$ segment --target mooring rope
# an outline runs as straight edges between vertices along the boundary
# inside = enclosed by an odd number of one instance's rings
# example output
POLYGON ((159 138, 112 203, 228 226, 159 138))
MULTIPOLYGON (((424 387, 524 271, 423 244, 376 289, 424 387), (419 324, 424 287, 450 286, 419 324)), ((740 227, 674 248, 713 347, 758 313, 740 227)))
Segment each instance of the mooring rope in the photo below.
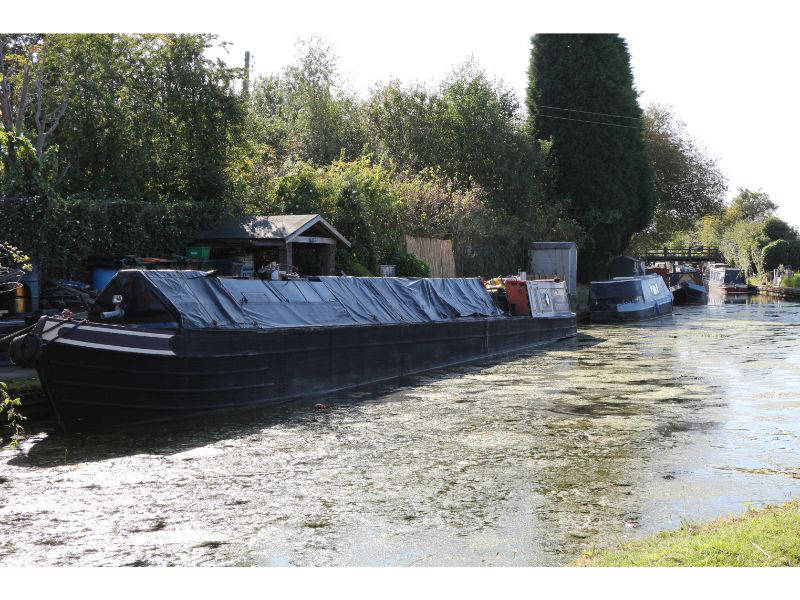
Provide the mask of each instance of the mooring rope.
POLYGON ((4 343, 23 333, 29 331, 34 328, 36 324, 33 324, 15 332, 1 338, 0 339, 0 344, 4 343))

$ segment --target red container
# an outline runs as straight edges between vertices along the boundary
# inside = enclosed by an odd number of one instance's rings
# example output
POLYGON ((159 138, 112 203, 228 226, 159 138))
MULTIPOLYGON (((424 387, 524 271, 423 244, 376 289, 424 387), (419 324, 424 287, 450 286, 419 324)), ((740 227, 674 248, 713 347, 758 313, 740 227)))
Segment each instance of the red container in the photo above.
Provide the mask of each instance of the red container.
POLYGON ((505 281, 509 312, 513 316, 531 316, 531 311, 528 296, 527 285, 526 281, 507 279, 505 281))

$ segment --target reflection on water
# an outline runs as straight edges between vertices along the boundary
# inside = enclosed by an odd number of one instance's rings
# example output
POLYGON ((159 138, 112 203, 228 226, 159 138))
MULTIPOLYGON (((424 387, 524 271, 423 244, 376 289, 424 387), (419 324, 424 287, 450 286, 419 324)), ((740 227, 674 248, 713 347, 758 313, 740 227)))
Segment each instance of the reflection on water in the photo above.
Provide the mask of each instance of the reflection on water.
POLYGON ((708 304, 718 306, 726 304, 738 304, 761 303, 770 301, 767 297, 754 294, 742 293, 736 293, 728 294, 723 291, 714 288, 710 288, 708 292, 708 304))
POLYGON ((577 338, 500 362, 471 365, 414 378, 399 385, 327 398, 328 410, 314 410, 311 402, 280 409, 81 436, 39 433, 19 456, 5 451, 0 462, 0 565, 292 565, 554 565, 569 562, 583 549, 678 526, 682 519, 702 520, 743 510, 746 503, 781 502, 800 493, 800 355, 800 305, 764 299, 750 303, 677 307, 674 316, 626 326, 591 326, 577 338))

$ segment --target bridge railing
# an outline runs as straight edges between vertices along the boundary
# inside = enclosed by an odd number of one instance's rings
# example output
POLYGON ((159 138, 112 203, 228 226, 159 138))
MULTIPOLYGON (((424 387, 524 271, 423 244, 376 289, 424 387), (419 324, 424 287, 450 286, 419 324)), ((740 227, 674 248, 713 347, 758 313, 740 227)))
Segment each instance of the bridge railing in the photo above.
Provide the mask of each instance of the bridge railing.
POLYGON ((695 246, 690 247, 666 247, 647 250, 641 258, 647 261, 658 261, 656 260, 671 261, 683 260, 688 261, 701 261, 718 262, 723 259, 718 247, 695 246))

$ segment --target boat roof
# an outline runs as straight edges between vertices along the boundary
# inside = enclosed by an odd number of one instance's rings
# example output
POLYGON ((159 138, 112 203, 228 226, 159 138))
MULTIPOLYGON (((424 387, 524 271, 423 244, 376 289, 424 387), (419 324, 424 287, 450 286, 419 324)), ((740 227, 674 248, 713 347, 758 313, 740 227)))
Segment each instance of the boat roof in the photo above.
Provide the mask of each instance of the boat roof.
POLYGON ((661 278, 660 274, 652 273, 644 275, 636 276, 632 276, 616 277, 607 280, 603 280, 591 281, 589 285, 602 284, 609 284, 618 282, 631 281, 638 281, 656 278, 661 278))

